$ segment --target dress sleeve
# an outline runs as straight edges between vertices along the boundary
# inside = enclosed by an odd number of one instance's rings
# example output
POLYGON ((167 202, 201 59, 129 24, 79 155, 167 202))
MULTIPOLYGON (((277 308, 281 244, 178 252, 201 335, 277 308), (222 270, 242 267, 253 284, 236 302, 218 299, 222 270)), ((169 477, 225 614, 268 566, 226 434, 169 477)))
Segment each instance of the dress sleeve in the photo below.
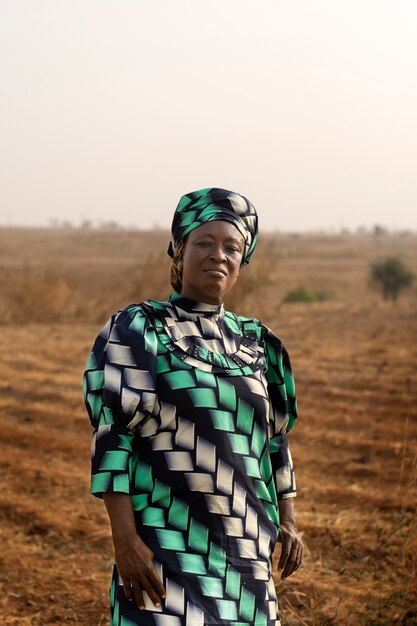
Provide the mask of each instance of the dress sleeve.
POLYGON ((96 339, 84 373, 83 384, 85 403, 94 431, 92 441, 92 466, 91 493, 99 497, 105 492, 110 491, 132 494, 132 485, 130 468, 134 455, 134 436, 141 431, 153 413, 156 400, 155 386, 157 341, 155 331, 140 306, 131 306, 111 317, 96 339))
POLYGON ((287 436, 288 431, 294 426, 297 418, 297 405, 294 380, 289 355, 279 338, 266 328, 265 339, 265 354, 267 366, 266 376, 270 402, 270 450, 271 460, 278 500, 296 496, 296 484, 293 464, 287 436))

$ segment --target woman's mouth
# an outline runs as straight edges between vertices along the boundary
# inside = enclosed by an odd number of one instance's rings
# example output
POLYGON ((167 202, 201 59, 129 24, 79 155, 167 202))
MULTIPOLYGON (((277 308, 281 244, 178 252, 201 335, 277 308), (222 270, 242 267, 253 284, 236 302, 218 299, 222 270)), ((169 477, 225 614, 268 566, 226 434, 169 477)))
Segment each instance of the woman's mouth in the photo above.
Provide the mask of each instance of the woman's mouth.
POLYGON ((224 270, 217 268, 208 268, 210 269, 206 269, 205 272, 211 275, 215 276, 222 277, 226 276, 226 272, 224 270))

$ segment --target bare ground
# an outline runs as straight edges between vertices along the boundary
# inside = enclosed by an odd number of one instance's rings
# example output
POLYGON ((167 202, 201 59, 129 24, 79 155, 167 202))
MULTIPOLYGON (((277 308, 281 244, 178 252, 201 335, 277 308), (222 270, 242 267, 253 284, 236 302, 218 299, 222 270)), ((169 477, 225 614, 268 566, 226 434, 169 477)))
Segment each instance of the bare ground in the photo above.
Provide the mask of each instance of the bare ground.
MULTIPOLYGON (((380 255, 398 253, 417 271, 416 239, 331 238, 278 236, 266 241, 259 254, 259 268, 231 303, 235 309, 258 315, 283 338, 293 359, 301 417, 291 436, 299 489, 297 508, 299 525, 306 547, 305 563, 299 573, 277 585, 284 626, 410 626, 417 623, 417 443, 417 294, 411 293, 395 303, 384 302, 367 288, 367 262, 380 255), (322 303, 283 304, 283 295, 300 282, 327 289, 330 297, 322 303)), ((107 590, 112 562, 112 548, 103 504, 88 494, 90 429, 82 402, 80 384, 83 367, 95 335, 108 313, 132 300, 134 289, 147 291, 139 273, 130 275, 137 239, 148 258, 153 244, 164 238, 157 233, 153 242, 137 233, 91 233, 80 242, 73 233, 0 231, 0 268, 2 327, 0 338, 0 427, 2 488, 0 494, 1 543, 0 564, 0 624, 32 625, 69 624, 91 626, 108 624, 107 590), (46 291, 39 288, 39 280, 48 286, 46 291), (57 308, 59 298, 67 303, 57 308)), ((138 253, 153 289, 168 266, 156 261, 147 265, 138 253)))

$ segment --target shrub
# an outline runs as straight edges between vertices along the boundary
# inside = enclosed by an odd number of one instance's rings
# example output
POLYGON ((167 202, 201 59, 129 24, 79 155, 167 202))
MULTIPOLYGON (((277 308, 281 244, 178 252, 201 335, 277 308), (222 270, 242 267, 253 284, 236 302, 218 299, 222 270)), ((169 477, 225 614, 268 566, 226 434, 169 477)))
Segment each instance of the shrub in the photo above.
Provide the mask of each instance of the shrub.
POLYGON ((284 298, 284 302, 288 303, 301 302, 307 303, 316 302, 321 302, 327 299, 328 296, 324 290, 313 290, 308 287, 304 285, 300 285, 300 286, 288 292, 284 298))
POLYGON ((78 299, 63 277, 56 278, 37 275, 28 270, 27 275, 22 277, 16 276, 14 283, 9 283, 3 294, 3 305, 0 309, 0 315, 3 322, 48 322, 59 321, 73 317, 77 312, 78 299))
POLYGON ((398 257, 389 257, 384 260, 372 263, 370 269, 370 285, 375 287, 381 290, 383 298, 386 300, 390 299, 396 301, 401 291, 411 286, 414 279, 414 275, 403 263, 398 257))

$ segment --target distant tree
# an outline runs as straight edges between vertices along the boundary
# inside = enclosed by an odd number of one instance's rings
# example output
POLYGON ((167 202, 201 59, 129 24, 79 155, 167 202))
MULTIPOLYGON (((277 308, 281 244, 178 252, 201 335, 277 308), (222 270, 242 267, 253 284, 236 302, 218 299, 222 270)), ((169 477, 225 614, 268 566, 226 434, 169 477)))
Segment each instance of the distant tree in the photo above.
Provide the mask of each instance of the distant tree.
POLYGON ((361 225, 357 227, 356 232, 359 235, 367 235, 369 232, 366 226, 362 225, 361 225))
POLYGON ((121 227, 118 222, 113 220, 108 220, 110 221, 104 221, 100 223, 101 228, 105 230, 119 230, 121 227))
POLYGON ((385 227, 378 224, 375 224, 373 228, 373 233, 376 238, 386 235, 388 232, 388 231, 385 227))
POLYGON ((410 287, 414 279, 414 275, 403 263, 398 257, 389 257, 384 260, 372 263, 370 269, 370 284, 380 289, 385 300, 391 299, 395 301, 399 295, 405 288, 410 287))

